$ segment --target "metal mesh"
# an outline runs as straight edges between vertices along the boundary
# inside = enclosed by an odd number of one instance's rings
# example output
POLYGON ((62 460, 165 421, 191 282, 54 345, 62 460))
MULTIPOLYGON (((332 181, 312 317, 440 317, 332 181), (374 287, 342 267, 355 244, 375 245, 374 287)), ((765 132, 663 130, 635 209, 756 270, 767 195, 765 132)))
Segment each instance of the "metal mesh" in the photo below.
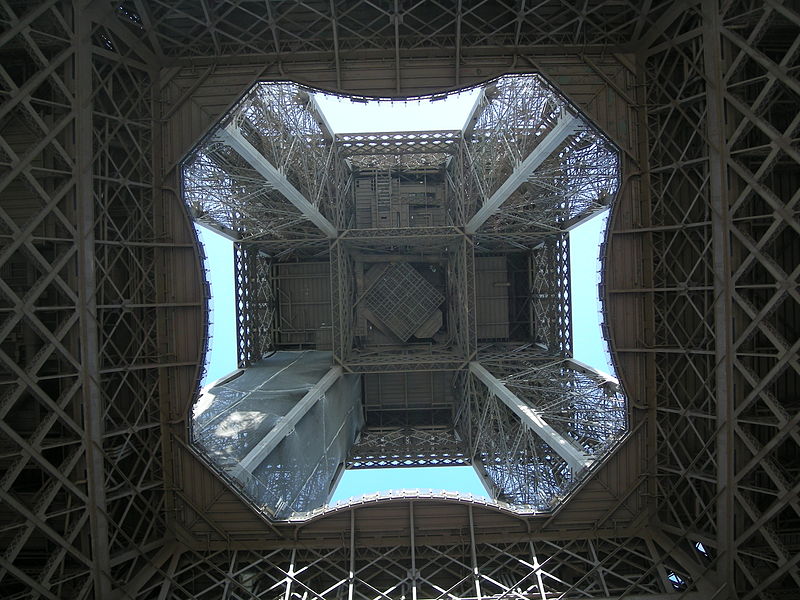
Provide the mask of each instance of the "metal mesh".
POLYGON ((407 341, 444 301, 444 296, 414 268, 409 263, 397 262, 389 265, 382 275, 365 296, 366 305, 389 329, 403 341, 407 341))
POLYGON ((267 454, 253 460, 251 453, 281 422, 331 367, 332 353, 316 351, 292 352, 280 351, 244 370, 240 376, 223 380, 206 388, 194 406, 192 435, 195 448, 237 489, 260 510, 276 519, 286 519, 323 506, 327 500, 336 472, 344 462, 363 425, 361 406, 361 378, 357 375, 340 376, 267 454))

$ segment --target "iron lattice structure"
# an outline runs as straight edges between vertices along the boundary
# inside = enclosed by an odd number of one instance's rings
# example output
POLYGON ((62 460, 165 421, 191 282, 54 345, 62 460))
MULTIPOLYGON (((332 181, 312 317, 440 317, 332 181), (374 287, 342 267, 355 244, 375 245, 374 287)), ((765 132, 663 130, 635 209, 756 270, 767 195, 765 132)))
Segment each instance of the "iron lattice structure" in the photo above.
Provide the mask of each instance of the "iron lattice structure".
MULTIPOLYGON (((2 445, 0 590, 8 598, 81 598, 462 597, 667 597, 768 598, 793 595, 800 584, 798 529, 798 242, 797 55, 800 15, 792 3, 702 0, 631 3, 591 0, 580 8, 564 0, 512 6, 491 0, 462 3, 295 2, 255 4, 236 2, 2 2, 0 6, 0 264, 2 305, 0 435, 2 445), (545 74, 622 149, 622 183, 606 244, 602 291, 612 352, 632 406, 630 435, 607 463, 583 482, 559 511, 546 516, 522 516, 473 501, 419 496, 372 500, 303 522, 269 525, 255 515, 187 448, 187 420, 205 351, 206 291, 198 247, 178 191, 182 158, 255 79, 294 80, 340 93, 398 97, 437 94, 508 72, 545 74)), ((295 247, 309 253, 328 242, 310 230, 295 247)), ((327 169, 319 175, 343 184, 327 169)))
MULTIPOLYGON (((341 462, 343 467, 391 462, 362 460, 363 454, 384 457, 386 438, 405 443, 403 464, 438 464, 456 439, 464 462, 473 462, 494 499, 527 512, 552 510, 625 433, 628 415, 622 393, 593 369, 569 361, 571 346, 568 228, 604 208, 618 190, 618 153, 537 74, 500 77, 482 88, 463 130, 417 133, 333 134, 309 89, 290 83, 257 83, 185 161, 184 186, 190 211, 216 230, 236 232, 239 327, 240 367, 261 363, 266 338, 279 350, 334 349, 334 363, 344 373, 377 373, 377 388, 363 398, 366 424, 354 456, 341 462), (448 400, 397 373, 416 372, 446 388, 470 372, 468 383, 449 390, 448 400), (310 224, 330 240, 330 249, 294 247, 310 224), (272 243, 249 254, 245 249, 264 239, 272 243), (438 432, 443 448, 429 443, 438 432), (427 431, 428 443, 420 444, 419 433, 427 431), (334 185, 325 173, 342 175, 334 185), (507 276, 510 268, 520 270, 517 278, 507 276), (270 260, 270 269, 253 270, 270 260)), ((229 426, 219 438, 192 438, 199 452, 224 476, 244 477, 245 490, 269 459, 265 452, 245 457, 237 448, 278 434, 251 430, 234 433, 229 426), (230 462, 233 455, 241 457, 247 477, 230 462)), ((270 478, 245 498, 271 517, 285 514, 274 499, 302 495, 288 490, 264 491, 278 479, 270 478)), ((231 390, 214 388, 212 405, 241 412, 229 417, 239 423, 271 418, 253 406, 229 409, 231 390)), ((312 481, 315 489, 326 489, 333 474, 321 466, 312 481)), ((291 519, 312 508, 300 502, 291 519)), ((307 402, 325 403, 324 392, 307 402)), ((274 448, 283 457, 288 441, 274 448)), ((328 423, 325 430, 350 426, 328 423)))

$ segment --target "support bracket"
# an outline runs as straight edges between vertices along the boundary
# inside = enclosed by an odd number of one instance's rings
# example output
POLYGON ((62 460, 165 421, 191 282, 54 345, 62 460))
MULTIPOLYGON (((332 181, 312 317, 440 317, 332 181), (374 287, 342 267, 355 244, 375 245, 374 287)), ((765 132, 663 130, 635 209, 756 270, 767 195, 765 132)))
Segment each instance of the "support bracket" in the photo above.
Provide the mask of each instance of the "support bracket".
POLYGON ((475 234, 480 227, 494 214, 498 211, 501 206, 564 141, 568 137, 580 131, 582 120, 576 116, 568 114, 559 120, 557 124, 518 166, 506 180, 483 205, 467 224, 464 231, 468 234, 475 234))
POLYGON ((338 231, 306 197, 290 183, 286 177, 276 168, 248 141, 244 137, 234 124, 230 124, 220 129, 217 134, 218 139, 237 153, 266 180, 273 187, 278 191, 329 238, 334 238, 338 237, 338 231))
POLYGON ((309 390, 287 414, 279 420, 277 424, 259 441, 231 472, 233 476, 238 478, 245 472, 250 472, 264 460, 277 446, 285 437, 291 433, 302 418, 318 401, 324 397, 326 392, 339 378, 343 372, 342 367, 334 366, 309 390))
POLYGON ((542 417, 540 413, 513 393, 478 362, 471 362, 469 366, 470 372, 477 376, 487 387, 491 393, 502 401, 520 418, 522 422, 536 434, 567 462, 573 470, 578 471, 588 466, 591 461, 590 457, 582 452, 571 442, 553 429, 542 417))

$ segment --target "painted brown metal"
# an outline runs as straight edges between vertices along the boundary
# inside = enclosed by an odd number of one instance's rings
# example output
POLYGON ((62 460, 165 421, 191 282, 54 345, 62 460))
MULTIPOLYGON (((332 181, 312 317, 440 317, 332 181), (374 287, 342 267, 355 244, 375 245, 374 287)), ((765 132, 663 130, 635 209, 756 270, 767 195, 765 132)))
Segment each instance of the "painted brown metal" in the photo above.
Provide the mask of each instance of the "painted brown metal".
POLYGON ((555 0, 532 7, 488 1, 443 8, 443 3, 297 2, 292 7, 229 2, 2 2, 0 128, 0 256, 2 308, 2 444, 0 589, 5 597, 135 598, 334 597, 340 592, 384 597, 501 595, 659 598, 678 588, 720 598, 788 597, 800 586, 797 439, 798 342, 797 99, 800 89, 795 69, 800 16, 782 2, 587 2, 583 9, 555 0), (197 243, 179 195, 179 162, 215 121, 256 80, 292 79, 342 93, 403 96, 438 93, 506 72, 542 72, 592 118, 624 152, 623 182, 606 244, 603 289, 612 353, 634 409, 631 434, 617 452, 553 515, 524 518, 460 501, 429 498, 375 500, 295 525, 270 525, 249 511, 185 445, 187 419, 203 358, 206 295, 197 243), (72 144, 91 107, 92 185, 72 144), (89 260, 94 255, 96 314, 82 299, 89 260), (84 359, 93 320, 97 319, 97 369, 84 359), (100 403, 83 406, 95 387, 100 403), (100 430, 91 410, 102 408, 100 430))

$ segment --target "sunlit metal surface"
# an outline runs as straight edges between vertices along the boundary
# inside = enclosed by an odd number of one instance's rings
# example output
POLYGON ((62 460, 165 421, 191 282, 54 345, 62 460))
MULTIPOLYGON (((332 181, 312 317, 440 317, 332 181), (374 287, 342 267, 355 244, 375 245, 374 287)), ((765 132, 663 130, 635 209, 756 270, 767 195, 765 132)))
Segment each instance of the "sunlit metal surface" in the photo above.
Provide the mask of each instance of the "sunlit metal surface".
MULTIPOLYGON (((473 464, 495 499, 534 513, 555 508, 627 430, 626 402, 618 384, 605 382, 594 370, 576 369, 571 357, 570 294, 568 272, 568 228, 610 205, 619 185, 619 157, 614 147, 541 76, 503 76, 483 86, 462 131, 355 134, 332 134, 309 89, 294 84, 256 84, 184 163, 186 201, 199 222, 232 232, 238 254, 249 259, 238 264, 239 331, 240 365, 263 364, 251 349, 329 349, 346 373, 384 373, 384 387, 395 386, 407 396, 403 407, 388 400, 365 406, 366 421, 355 454, 384 456, 386 434, 409 445, 414 439, 441 437, 441 444, 417 448, 415 464, 434 464, 455 440, 462 462, 473 464), (452 397, 436 410, 415 408, 431 390, 413 389, 407 375, 388 384, 391 374, 436 372, 447 371, 452 397), (475 284, 486 287, 486 276, 493 277, 490 289, 508 289, 489 311, 476 305, 475 284), (493 276, 475 267, 475 257, 495 258, 493 276), (507 275, 511 265, 524 273, 513 289, 507 275), (316 237, 334 240, 306 246, 296 241, 316 237), (313 292, 321 281, 333 294, 313 292), (260 323, 251 336, 248 324, 260 323)), ((340 458, 340 468, 378 466, 392 459, 340 458)), ((265 496, 284 496, 282 491, 244 491, 259 509, 265 507, 265 496)), ((293 512, 266 510, 275 519, 318 508, 299 504, 293 512)), ((318 471, 319 477, 335 477, 335 471, 318 471)), ((197 439, 205 453, 209 443, 197 439)))

